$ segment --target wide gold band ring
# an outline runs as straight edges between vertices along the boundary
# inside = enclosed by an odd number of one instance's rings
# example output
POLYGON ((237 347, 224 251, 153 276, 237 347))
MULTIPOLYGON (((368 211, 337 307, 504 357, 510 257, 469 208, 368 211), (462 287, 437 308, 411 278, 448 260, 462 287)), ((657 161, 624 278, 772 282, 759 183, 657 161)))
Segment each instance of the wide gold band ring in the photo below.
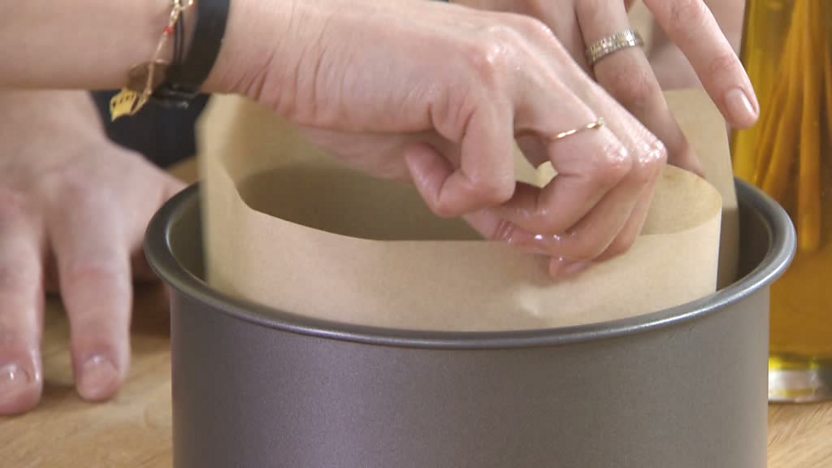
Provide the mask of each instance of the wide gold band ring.
POLYGON ((638 32, 632 29, 628 29, 600 39, 589 46, 585 52, 588 63, 591 66, 595 65, 601 59, 615 52, 626 48, 643 46, 644 43, 642 38, 638 32))

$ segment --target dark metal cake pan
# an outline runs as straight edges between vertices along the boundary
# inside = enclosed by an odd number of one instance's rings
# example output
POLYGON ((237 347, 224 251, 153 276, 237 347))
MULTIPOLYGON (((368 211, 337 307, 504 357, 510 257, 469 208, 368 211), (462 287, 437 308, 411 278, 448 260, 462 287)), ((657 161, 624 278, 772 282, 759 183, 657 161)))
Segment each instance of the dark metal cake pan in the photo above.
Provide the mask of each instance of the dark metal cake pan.
POLYGON ((174 456, 176 468, 253 467, 455 468, 460 467, 675 467, 764 467, 766 454, 769 286, 789 264, 795 248, 795 233, 786 213, 760 191, 740 182, 737 186, 740 208, 740 280, 710 296, 681 306, 625 320, 561 329, 479 333, 401 331, 324 322, 229 297, 209 287, 203 280, 200 212, 197 186, 173 198, 154 218, 147 234, 146 255, 157 273, 171 287, 174 456))

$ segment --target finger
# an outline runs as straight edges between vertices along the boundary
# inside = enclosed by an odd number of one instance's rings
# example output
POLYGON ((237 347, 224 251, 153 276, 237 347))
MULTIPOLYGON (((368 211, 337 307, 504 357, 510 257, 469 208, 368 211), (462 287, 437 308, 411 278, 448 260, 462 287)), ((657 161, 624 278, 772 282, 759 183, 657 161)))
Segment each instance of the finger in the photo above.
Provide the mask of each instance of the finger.
POLYGON ((531 163, 533 167, 537 167, 549 160, 547 148, 544 142, 540 138, 526 135, 516 137, 517 143, 524 157, 531 163))
POLYGON ((165 194, 165 202, 176 195, 187 187, 188 185, 180 180, 172 177, 169 177, 166 183, 164 192, 165 194))
POLYGON ((630 169, 632 153, 619 137, 620 127, 635 119, 618 106, 601 88, 587 77, 556 42, 550 42, 550 53, 546 56, 531 55, 528 59, 532 64, 543 60, 547 62, 541 72, 535 73, 538 68, 528 67, 526 74, 520 75, 522 93, 518 99, 518 111, 515 118, 518 135, 536 137, 542 144, 546 155, 558 175, 543 189, 521 184, 517 185, 514 196, 499 209, 500 216, 523 230, 534 233, 548 235, 562 234, 590 212, 601 199, 626 176, 630 169), (597 124, 603 115, 609 124, 589 129, 590 124, 597 124), (563 137, 558 135, 577 129, 575 134, 563 137))
MULTIPOLYGON (((512 223, 502 218, 493 210, 484 210, 465 216, 465 221, 487 239, 506 242, 536 254, 555 255, 550 262, 550 273, 555 279, 574 275, 590 267, 594 262, 606 260, 621 254, 628 250, 636 240, 645 223, 658 181, 657 175, 661 172, 661 166, 647 164, 638 170, 647 171, 640 176, 650 182, 642 190, 626 222, 618 234, 601 254, 591 260, 574 260, 563 255, 563 244, 550 245, 545 236, 535 236, 519 229, 512 223), (652 176, 651 171, 657 176, 652 176)), ((636 178, 631 180, 635 187, 641 184, 636 178)), ((586 230, 587 225, 577 228, 586 230)))
POLYGON ((75 197, 74 210, 56 210, 48 220, 50 238, 55 252, 62 298, 69 317, 71 334, 71 349, 77 390, 84 399, 94 401, 106 399, 114 395, 125 378, 129 363, 129 321, 132 299, 132 289, 127 238, 122 231, 118 210, 104 197, 75 197))
POLYGON ((152 269, 143 252, 140 248, 132 253, 130 264, 130 269, 132 273, 132 279, 138 283, 154 283, 158 282, 158 278, 152 269))
POLYGON ((688 58, 705 88, 731 125, 738 128, 746 128, 752 126, 759 116, 759 105, 751 83, 739 59, 708 8, 702 0, 644 0, 645 5, 650 9, 659 25, 688 58))
POLYGON ((563 234, 591 211, 607 193, 621 181, 630 170, 631 160, 629 151, 608 128, 589 130, 549 143, 550 158, 559 174, 547 186, 542 189, 519 183, 514 197, 500 208, 499 212, 502 217, 524 230, 538 234, 553 235, 563 234))
MULTIPOLYGON (((652 189, 666 161, 666 151, 660 141, 618 106, 606 94, 596 95, 588 92, 586 100, 588 104, 600 108, 607 102, 607 112, 616 118, 610 118, 610 127, 622 140, 621 144, 629 156, 625 172, 616 175, 621 181, 609 183, 614 187, 607 191, 599 201, 590 200, 590 211, 570 228, 544 232, 527 228, 512 217, 504 216, 511 222, 519 225, 521 229, 500 231, 507 242, 530 250, 547 253, 556 258, 563 258, 562 262, 574 263, 593 260, 609 247, 626 225, 624 221, 630 218, 638 201, 646 191, 648 197, 652 196, 652 189)), ((559 174, 541 193, 556 186, 563 174, 569 174, 572 170, 577 174, 598 174, 577 165, 583 159, 574 160, 552 159, 559 174)), ((580 144, 580 138, 590 138, 591 134, 584 132, 553 142, 553 152, 561 144, 580 144)), ((623 242, 623 248, 629 247, 632 242, 623 242)), ((520 188, 516 193, 521 194, 527 189, 520 188)), ((586 157, 588 152, 579 153, 586 157)))
POLYGON ((629 221, 622 229, 618 236, 613 241, 604 252, 599 255, 596 260, 601 261, 623 254, 633 245, 644 227, 655 192, 658 180, 658 176, 650 185, 643 190, 641 195, 631 214, 629 221))
POLYGON ((597 208, 570 233, 563 236, 547 236, 537 235, 521 229, 497 215, 493 210, 485 210, 466 216, 465 220, 487 239, 502 241, 531 253, 550 256, 549 273, 554 278, 563 278, 575 275, 588 268, 595 262, 605 260, 625 252, 635 241, 645 222, 656 184, 656 172, 662 170, 660 165, 645 164, 631 173, 627 181, 612 191, 599 203, 597 208))
MULTIPOLYGON (((629 173, 626 179, 607 194, 588 215, 567 232, 562 235, 543 235, 520 231, 515 232, 509 242, 522 248, 548 254, 562 263, 576 263, 594 261, 612 246, 628 225, 642 223, 642 219, 632 220, 634 214, 642 215, 634 210, 638 203, 650 188, 658 166, 652 165, 641 165, 629 173)), ((621 247, 626 250, 634 238, 621 247)))
POLYGON ((464 220, 485 239, 495 241, 507 242, 516 228, 516 226, 503 218, 497 213, 495 209, 490 208, 470 213, 462 217, 464 220))
POLYGON ((520 185, 514 197, 501 212, 502 217, 517 227, 507 240, 523 242, 523 236, 528 235, 529 241, 550 240, 549 252, 555 256, 568 258, 573 261, 594 259, 607 248, 625 226, 641 192, 656 175, 651 169, 664 163, 666 154, 663 145, 644 127, 597 85, 586 77, 572 61, 556 60, 563 50, 552 44, 549 65, 540 75, 527 74, 523 87, 525 92, 516 121, 520 128, 547 139, 549 158, 558 174, 542 191, 520 185), (609 122, 606 126, 588 126, 602 116, 609 122), (573 129, 583 129, 561 139, 557 133, 573 129), (564 120, 572 120, 571 124, 564 126, 564 120))
POLYGON ((554 278, 562 278, 574 276, 592 267, 595 263, 604 261, 625 253, 635 242, 645 223, 655 190, 655 182, 644 191, 631 213, 630 218, 617 236, 602 254, 593 260, 587 261, 572 261, 565 257, 556 257, 551 259, 549 265, 549 273, 554 278))
MULTIPOLYGON (((611 53, 594 64, 593 71, 598 82, 620 103, 664 143, 668 150, 670 163, 702 175, 703 168, 671 112, 664 97, 660 86, 642 49, 638 47, 632 47, 611 53)), ((579 4, 578 19, 587 44, 591 44, 614 33, 626 30, 630 27, 625 5, 604 0, 587 0, 579 4)))
POLYGON ((405 158, 412 180, 430 209, 440 217, 455 217, 487 207, 501 204, 512 196, 515 185, 513 153, 513 136, 509 118, 504 118, 486 108, 482 108, 475 112, 463 133, 461 145, 460 166, 456 169, 430 145, 416 144, 405 150, 405 158))
POLYGON ((1 203, 0 208, 0 415, 18 414, 33 408, 40 399, 42 388, 41 358, 39 348, 41 337, 44 294, 42 286, 41 241, 38 232, 14 203, 1 203))
MULTIPOLYGON (((158 278, 153 271, 146 258, 143 251, 144 233, 146 229, 146 225, 149 221, 148 218, 131 241, 131 266, 132 276, 135 281, 142 282, 157 282, 158 278)), ((169 176, 164 185, 160 206, 166 202, 187 186, 184 183, 169 176)))

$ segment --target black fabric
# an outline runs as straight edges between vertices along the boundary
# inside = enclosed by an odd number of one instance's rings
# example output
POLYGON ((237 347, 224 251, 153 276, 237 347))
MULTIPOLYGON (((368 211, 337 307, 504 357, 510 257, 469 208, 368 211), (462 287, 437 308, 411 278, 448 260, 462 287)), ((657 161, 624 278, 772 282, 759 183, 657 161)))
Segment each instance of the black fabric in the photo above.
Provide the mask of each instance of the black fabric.
POLYGON ((192 101, 188 109, 172 109, 150 101, 138 114, 111 122, 109 115, 109 100, 117 91, 93 93, 94 99, 104 122, 107 134, 113 141, 123 146, 141 153, 151 161, 161 167, 166 167, 196 154, 196 149, 194 128, 195 123, 208 101, 208 95, 200 95, 192 101))

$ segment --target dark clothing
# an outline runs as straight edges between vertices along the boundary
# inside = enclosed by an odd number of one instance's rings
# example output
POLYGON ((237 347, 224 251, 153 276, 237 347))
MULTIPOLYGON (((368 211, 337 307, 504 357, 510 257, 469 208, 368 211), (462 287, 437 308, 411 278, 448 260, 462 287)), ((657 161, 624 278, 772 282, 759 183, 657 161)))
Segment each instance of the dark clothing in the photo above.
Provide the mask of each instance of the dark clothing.
POLYGON ((203 95, 194 100, 187 109, 172 109, 166 108, 151 101, 135 116, 122 118, 113 123, 109 119, 109 100, 116 92, 95 92, 93 96, 105 124, 107 135, 116 143, 141 153, 160 167, 166 167, 196 154, 194 127, 197 119, 207 103, 209 96, 203 95))

